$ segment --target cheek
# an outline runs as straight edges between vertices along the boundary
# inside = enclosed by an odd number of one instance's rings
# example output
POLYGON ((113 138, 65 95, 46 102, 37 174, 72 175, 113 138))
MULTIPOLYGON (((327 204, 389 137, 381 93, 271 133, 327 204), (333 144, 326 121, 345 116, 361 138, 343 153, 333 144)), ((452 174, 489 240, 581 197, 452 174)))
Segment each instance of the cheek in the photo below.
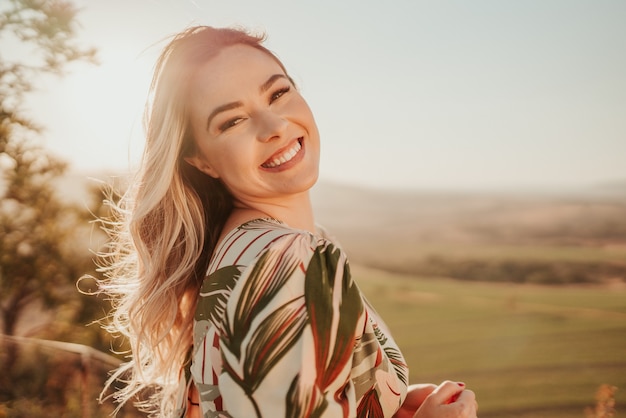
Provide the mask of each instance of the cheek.
POLYGON ((196 162, 195 166, 206 174, 215 178, 223 177, 223 165, 221 159, 215 157, 218 155, 222 155, 218 148, 214 146, 208 146, 207 144, 208 140, 201 139, 200 141, 196 141, 196 154, 195 158, 196 162))
POLYGON ((227 144, 215 147, 211 151, 210 158, 214 166, 227 178, 235 178, 243 176, 256 166, 256 161, 253 157, 253 153, 250 152, 251 147, 236 140, 236 138, 228 138, 227 144))
POLYGON ((303 111, 305 112, 309 127, 310 133, 315 135, 318 136, 318 129, 315 118, 311 110, 306 102, 303 104, 304 108, 303 111))
POLYGON ((297 103, 298 108, 301 113, 313 121, 314 119, 312 111, 305 99, 301 96, 300 96, 299 100, 297 103))

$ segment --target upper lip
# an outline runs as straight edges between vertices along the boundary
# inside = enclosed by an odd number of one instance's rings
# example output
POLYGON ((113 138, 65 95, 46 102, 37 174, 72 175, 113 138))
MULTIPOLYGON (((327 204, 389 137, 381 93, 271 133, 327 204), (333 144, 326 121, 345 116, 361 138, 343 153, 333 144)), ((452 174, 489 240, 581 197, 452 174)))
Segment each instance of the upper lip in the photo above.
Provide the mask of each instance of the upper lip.
POLYGON ((300 141, 304 138, 301 136, 292 140, 286 145, 282 147, 276 151, 261 164, 264 165, 271 162, 275 159, 279 157, 283 154, 288 150, 294 147, 295 143, 300 141))

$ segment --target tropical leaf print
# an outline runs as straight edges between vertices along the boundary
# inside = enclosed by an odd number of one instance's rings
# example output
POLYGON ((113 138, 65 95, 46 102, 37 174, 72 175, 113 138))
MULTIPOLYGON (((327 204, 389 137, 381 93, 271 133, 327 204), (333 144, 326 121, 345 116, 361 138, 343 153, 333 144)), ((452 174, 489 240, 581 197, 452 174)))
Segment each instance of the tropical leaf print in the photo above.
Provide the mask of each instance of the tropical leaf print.
POLYGON ((379 395, 375 388, 372 388, 365 394, 361 400, 357 409, 357 418, 383 418, 385 417, 382 406, 379 399, 379 395))
POLYGON ((227 302, 234 287, 241 274, 241 269, 237 266, 226 266, 214 272, 204 281, 200 290, 199 309, 196 310, 196 321, 209 320, 214 324, 219 324, 225 313, 227 302))
POLYGON ((371 356, 376 355, 377 352, 380 346, 379 341, 376 337, 374 333, 370 332, 364 332, 362 336, 357 340, 357 344, 354 351, 354 360, 353 358, 354 366, 359 366, 360 363, 365 361, 371 356))
POLYGON ((397 376, 404 385, 408 385, 408 368, 402 355, 399 349, 388 345, 388 339, 387 337, 378 326, 374 326, 374 332, 380 344, 383 348, 390 362, 393 366, 397 376))
POLYGON ((403 385, 408 385, 408 367, 399 349, 385 345, 384 350, 395 371, 398 378, 403 385))
POLYGON ((324 411, 328 407, 328 402, 319 389, 314 386, 305 387, 305 383, 300 381, 300 374, 297 374, 292 383, 289 389, 286 400, 286 418, 316 418, 321 417, 324 411))
POLYGON ((333 244, 325 243, 317 247, 308 266, 305 278, 305 298, 312 328, 317 375, 316 382, 318 387, 323 391, 337 378, 339 374, 351 360, 356 336, 355 332, 357 322, 363 311, 363 306, 359 290, 351 278, 348 266, 340 251, 333 244))
MULTIPOLYGON (((272 418, 278 416, 293 418, 318 418, 323 416, 372 417, 392 416, 406 395, 408 371, 401 354, 381 320, 353 282, 345 253, 325 235, 304 233, 274 220, 263 219, 249 222, 231 231, 215 251, 199 295, 194 327, 194 344, 191 361, 180 376, 186 383, 191 379, 198 389, 203 418, 239 416, 272 418)), ((186 404, 185 385, 181 385, 181 412, 186 404)))
MULTIPOLYGON (((228 315, 224 315, 224 333, 222 340, 224 344, 235 357, 240 358, 243 341, 250 328, 252 321, 266 308, 268 304, 289 279, 300 263, 300 259, 296 254, 270 249, 261 254, 243 283, 241 294, 236 306, 233 320, 231 322, 228 315)), ((288 237, 292 242, 294 237, 288 237)))
POLYGON ((303 296, 298 297, 268 312, 268 306, 276 297, 278 293, 289 280, 300 265, 303 256, 298 251, 299 247, 295 242, 299 235, 285 236, 280 245, 270 248, 262 253, 251 267, 248 274, 240 278, 240 287, 237 291, 238 298, 234 307, 232 315, 226 312, 222 319, 223 334, 221 337, 222 349, 227 351, 236 359, 236 363, 224 361, 223 369, 244 391, 253 405, 258 417, 262 413, 253 395, 269 372, 292 347, 299 339, 307 320, 303 296), (251 324, 256 321, 255 327, 251 324))
POLYGON ((267 317, 255 330, 248 345, 244 361, 244 381, 249 384, 250 393, 254 391, 267 374, 294 345, 299 339, 307 320, 303 298, 299 297, 284 305, 267 317))
POLYGON ((353 379, 356 398, 359 399, 366 394, 372 386, 372 382, 376 381, 375 372, 379 369, 381 361, 380 357, 380 346, 373 332, 366 332, 358 339, 354 350, 353 359, 353 379))

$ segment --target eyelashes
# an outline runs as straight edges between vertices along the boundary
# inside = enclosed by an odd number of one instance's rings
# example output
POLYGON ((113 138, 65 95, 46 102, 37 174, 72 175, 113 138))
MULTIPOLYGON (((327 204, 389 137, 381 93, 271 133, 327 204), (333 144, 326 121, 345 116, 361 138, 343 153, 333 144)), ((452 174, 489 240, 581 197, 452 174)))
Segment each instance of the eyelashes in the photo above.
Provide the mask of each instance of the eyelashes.
POLYGON ((285 94, 289 92, 291 88, 292 87, 288 86, 279 89, 273 93, 270 97, 270 104, 281 97, 285 94))
POLYGON ((240 123, 243 119, 244 118, 236 117, 238 118, 233 118, 228 120, 224 123, 219 126, 219 132, 223 132, 235 126, 240 123))
MULTIPOLYGON (((227 120, 223 123, 219 125, 218 129, 220 133, 228 130, 232 128, 240 123, 245 120, 245 117, 238 116, 227 120)), ((269 98, 269 103, 270 105, 281 98, 282 96, 286 94, 291 90, 291 86, 286 86, 276 89, 278 90, 273 91, 269 98)))

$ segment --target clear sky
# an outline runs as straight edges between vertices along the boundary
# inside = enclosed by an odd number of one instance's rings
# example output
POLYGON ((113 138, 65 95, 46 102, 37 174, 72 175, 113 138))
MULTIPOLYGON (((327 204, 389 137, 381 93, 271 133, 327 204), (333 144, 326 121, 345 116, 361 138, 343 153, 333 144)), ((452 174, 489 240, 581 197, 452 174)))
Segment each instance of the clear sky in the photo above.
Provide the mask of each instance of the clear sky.
POLYGON ((152 66, 164 39, 189 25, 242 26, 267 32, 269 46, 285 63, 315 113, 322 136, 322 179, 375 187, 434 189, 471 189, 568 188, 626 179, 626 0, 476 0, 472 1, 370 0, 333 0, 299 1, 275 0, 74 0, 80 11, 81 43, 98 47, 101 66, 76 65, 68 78, 51 83, 29 101, 35 119, 48 127, 44 145, 81 170, 109 169, 123 171, 137 166, 143 141, 141 119, 152 66))

